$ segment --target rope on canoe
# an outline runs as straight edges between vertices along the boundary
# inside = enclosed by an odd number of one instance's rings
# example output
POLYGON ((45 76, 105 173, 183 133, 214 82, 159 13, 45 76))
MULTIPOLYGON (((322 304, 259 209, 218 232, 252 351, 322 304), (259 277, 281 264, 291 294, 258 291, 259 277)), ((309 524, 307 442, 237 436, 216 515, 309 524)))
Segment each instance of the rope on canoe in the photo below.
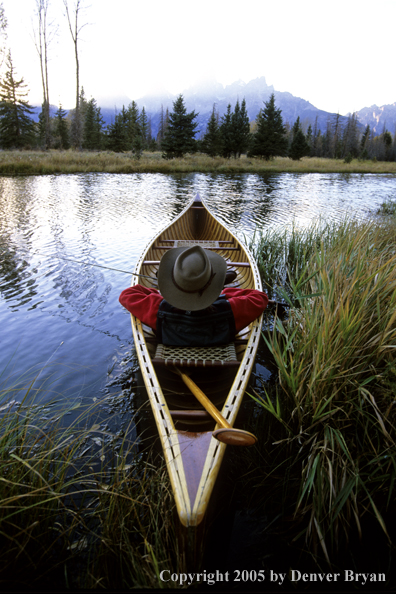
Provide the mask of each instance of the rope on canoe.
POLYGON ((153 363, 159 365, 173 365, 189 367, 238 366, 239 362, 237 359, 234 342, 229 344, 213 347, 172 347, 159 344, 157 346, 154 358, 152 360, 153 363))

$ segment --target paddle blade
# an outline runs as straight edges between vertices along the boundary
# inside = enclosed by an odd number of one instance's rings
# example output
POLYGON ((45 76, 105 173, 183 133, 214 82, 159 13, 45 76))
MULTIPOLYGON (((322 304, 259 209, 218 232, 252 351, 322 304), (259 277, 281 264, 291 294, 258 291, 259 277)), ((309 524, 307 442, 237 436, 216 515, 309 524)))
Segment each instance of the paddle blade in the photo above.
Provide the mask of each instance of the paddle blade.
POLYGON ((230 428, 221 428, 214 431, 212 435, 217 439, 223 443, 228 445, 249 446, 253 445, 257 442, 257 438, 250 432, 238 429, 230 428))

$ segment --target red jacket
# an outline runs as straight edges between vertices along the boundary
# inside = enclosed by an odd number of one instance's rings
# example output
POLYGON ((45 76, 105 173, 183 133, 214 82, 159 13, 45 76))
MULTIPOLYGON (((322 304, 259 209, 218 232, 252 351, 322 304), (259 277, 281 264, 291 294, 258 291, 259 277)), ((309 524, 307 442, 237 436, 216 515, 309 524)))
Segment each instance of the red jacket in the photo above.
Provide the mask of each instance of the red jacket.
MULTIPOLYGON (((237 333, 258 317, 266 308, 268 304, 268 296, 263 292, 251 289, 224 288, 222 292, 226 297, 231 307, 234 316, 237 333)), ((120 303, 131 313, 143 323, 155 330, 159 305, 163 299, 158 290, 147 288, 138 284, 123 291, 119 298, 120 303)))

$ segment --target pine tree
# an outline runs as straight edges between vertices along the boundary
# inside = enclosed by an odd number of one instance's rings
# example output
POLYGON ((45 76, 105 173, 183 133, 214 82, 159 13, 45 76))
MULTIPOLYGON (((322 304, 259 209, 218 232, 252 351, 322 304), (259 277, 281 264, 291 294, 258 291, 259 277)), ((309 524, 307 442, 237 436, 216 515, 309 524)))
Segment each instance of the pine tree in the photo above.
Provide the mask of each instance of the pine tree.
POLYGON ((160 149, 161 147, 162 149, 162 142, 166 133, 169 121, 169 113, 167 108, 166 113, 165 115, 164 112, 163 105, 161 105, 160 119, 159 128, 156 139, 160 149))
POLYGON ((343 137, 342 141, 343 147, 343 156, 351 160, 357 157, 359 152, 358 141, 358 122, 357 113, 353 113, 348 116, 348 121, 343 133, 343 137))
POLYGON ((293 126, 292 131, 292 135, 293 137, 289 151, 289 157, 294 160, 300 160, 301 158, 310 154, 310 147, 302 130, 300 122, 300 117, 298 116, 296 121, 293 126))
POLYGON ((55 148, 58 148, 66 150, 70 148, 70 144, 68 123, 66 119, 66 111, 63 110, 60 104, 55 116, 54 139, 55 148))
POLYGON ((147 148, 148 144, 149 128, 147 115, 144 107, 143 106, 140 116, 139 120, 140 128, 141 141, 143 150, 147 148))
POLYGON ((234 111, 231 115, 231 141, 232 153, 235 158, 239 158, 241 154, 246 152, 248 148, 250 140, 250 125, 246 107, 246 102, 244 98, 240 107, 238 99, 234 111))
POLYGON ((367 159, 368 157, 368 147, 370 135, 370 127, 371 126, 367 125, 364 133, 361 139, 360 146, 360 158, 363 159, 367 159))
POLYGON ((312 126, 310 123, 307 130, 306 139, 310 150, 309 155, 312 156, 313 150, 313 133, 312 126))
POLYGON ((69 117, 71 117, 70 135, 72 144, 75 148, 80 149, 82 148, 84 125, 87 108, 88 103, 85 97, 85 92, 83 86, 79 96, 78 105, 78 109, 77 107, 69 112, 69 117))
POLYGON ((318 126, 318 116, 316 116, 315 121, 313 133, 312 143, 312 147, 311 156, 321 157, 322 155, 322 141, 321 132, 318 126))
POLYGON ((17 79, 15 74, 10 51, 7 58, 7 70, 2 81, 0 83, 0 142, 3 148, 21 148, 30 145, 34 139, 34 122, 29 116, 33 114, 33 109, 26 100, 27 95, 26 86, 23 78, 17 79))
POLYGON ((187 113, 183 97, 184 96, 180 95, 173 104, 173 111, 169 116, 169 124, 164 138, 162 143, 163 157, 168 159, 176 157, 181 158, 185 154, 195 152, 196 148, 195 133, 197 125, 194 121, 198 114, 194 112, 187 113))
POLYGON ((228 104, 226 113, 222 116, 220 128, 222 147, 222 156, 226 158, 230 158, 232 154, 233 149, 232 128, 232 119, 231 104, 228 104))
POLYGON ((127 133, 126 120, 127 122, 127 113, 124 107, 123 107, 122 111, 116 115, 114 123, 108 126, 107 143, 108 149, 117 152, 123 152, 131 149, 131 145, 127 133))
MULTIPOLYGON (((45 104, 42 104, 42 108, 38 118, 37 135, 38 145, 44 149, 48 148, 47 141, 50 136, 50 126, 47 122, 47 115, 46 108, 45 104)), ((53 139, 51 137, 51 144, 53 139)))
POLYGON ((343 133, 341 117, 339 113, 336 113, 332 121, 329 119, 327 130, 328 128, 328 142, 329 140, 328 155, 329 157, 339 159, 342 155, 342 133, 343 133))
POLYGON ((265 102, 265 108, 258 113, 257 120, 257 130, 253 137, 251 150, 248 152, 252 156, 257 156, 269 160, 276 156, 283 156, 287 154, 288 145, 280 109, 275 109, 275 97, 273 93, 268 102, 265 102))
POLYGON ((132 101, 128 107, 125 113, 124 122, 126 129, 125 131, 127 139, 129 146, 131 150, 136 142, 137 137, 141 137, 140 117, 138 108, 136 102, 132 101))
POLYGON ((202 151, 212 157, 214 157, 221 154, 222 148, 222 142, 220 129, 218 121, 219 119, 218 113, 216 112, 214 103, 212 113, 207 126, 207 129, 202 141, 202 151))
POLYGON ((104 122, 101 113, 100 107, 97 106, 96 100, 92 98, 87 104, 85 112, 83 134, 83 141, 82 145, 84 149, 93 150, 99 150, 102 148, 103 140, 103 126, 104 122))

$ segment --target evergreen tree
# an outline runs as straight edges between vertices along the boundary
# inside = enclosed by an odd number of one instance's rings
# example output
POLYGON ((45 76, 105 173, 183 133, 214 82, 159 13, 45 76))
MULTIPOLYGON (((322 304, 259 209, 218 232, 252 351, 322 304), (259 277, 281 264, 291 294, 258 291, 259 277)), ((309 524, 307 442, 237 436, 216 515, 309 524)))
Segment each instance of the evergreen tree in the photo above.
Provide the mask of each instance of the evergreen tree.
POLYGON ((97 106, 95 99, 91 98, 91 100, 87 103, 85 111, 83 134, 83 141, 82 145, 84 149, 93 150, 99 150, 102 148, 103 140, 103 126, 104 122, 101 113, 100 107, 97 106))
POLYGON ((342 139, 343 147, 343 156, 351 160, 357 157, 359 153, 358 138, 358 129, 357 127, 358 123, 357 114, 353 113, 348 116, 348 121, 343 133, 343 141, 342 139))
POLYGON ((370 127, 371 126, 367 125, 361 139, 360 146, 360 158, 363 159, 367 159, 368 157, 368 147, 370 135, 370 127))
POLYGON ((26 86, 23 78, 17 79, 15 74, 10 51, 7 58, 7 70, 2 81, 0 83, 0 142, 3 148, 21 148, 30 145, 34 139, 34 122, 30 117, 33 113, 33 109, 26 100, 27 95, 26 86))
POLYGON ((162 148, 162 142, 165 136, 166 132, 169 122, 169 112, 167 108, 165 115, 164 112, 163 105, 161 105, 160 121, 159 125, 159 129, 157 135, 157 142, 159 146, 159 148, 162 148))
POLYGON ((235 158, 239 158, 241 154, 246 152, 248 148, 250 140, 250 125, 246 107, 246 102, 244 98, 240 107, 238 99, 234 111, 231 115, 231 141, 232 153, 235 158))
POLYGON ((384 148, 381 156, 383 160, 387 161, 391 161, 392 159, 392 137, 391 133, 387 130, 385 128, 385 124, 383 132, 380 137, 384 148))
POLYGON ((275 97, 273 93, 268 102, 265 102, 265 108, 258 113, 257 120, 257 130, 253 137, 252 143, 252 147, 249 154, 253 156, 257 156, 269 160, 276 156, 283 156, 287 154, 288 145, 280 109, 276 109, 275 104, 275 97))
POLYGON ((183 96, 181 94, 173 104, 173 111, 169 116, 169 124, 164 138, 162 143, 163 157, 168 159, 176 157, 177 158, 183 157, 183 154, 195 152, 196 148, 195 133, 197 125, 194 121, 198 114, 194 112, 188 113, 184 104, 183 96))
POLYGON ((152 134, 152 129, 151 116, 148 117, 147 126, 147 138, 146 142, 147 144, 146 149, 150 151, 156 151, 157 147, 157 144, 155 139, 152 134))
MULTIPOLYGON (((42 109, 39 115, 37 131, 37 137, 38 143, 41 148, 45 149, 49 147, 48 140, 51 136, 50 131, 50 126, 47 121, 47 113, 45 104, 42 104, 42 109)), ((52 143, 52 137, 51 140, 52 143)))
POLYGON ((289 157, 294 160, 300 160, 301 158, 310 154, 310 148, 305 136, 302 130, 300 122, 300 118, 299 115, 292 129, 292 142, 289 151, 289 157))
POLYGON ((143 150, 147 148, 149 140, 149 127, 147 115, 145 111, 145 108, 143 106, 140 116, 139 120, 140 128, 141 143, 143 148, 143 150))
POLYGON ((123 118, 124 122, 126 135, 129 146, 130 151, 136 143, 137 138, 141 136, 140 117, 138 108, 136 102, 132 101, 128 107, 123 118))
POLYGON ((222 147, 222 156, 226 158, 230 158, 232 154, 233 149, 232 128, 232 121, 231 104, 228 104, 226 113, 222 116, 220 128, 222 147))
POLYGON ((123 152, 131 149, 130 142, 127 133, 126 120, 127 120, 125 107, 123 107, 122 111, 116 115, 114 123, 108 126, 107 143, 108 149, 117 152, 123 152))
POLYGON ((58 148, 66 150, 70 148, 70 144, 68 123, 66 119, 66 111, 63 110, 60 104, 55 116, 54 137, 55 148, 58 148))
POLYGON ((74 147, 78 149, 82 148, 84 125, 87 108, 88 103, 85 97, 84 89, 82 86, 80 94, 77 107, 69 112, 69 116, 71 117, 71 123, 70 130, 71 142, 74 147))
POLYGON ((307 144, 308 142, 309 150, 310 150, 309 155, 312 156, 313 152, 313 133, 312 126, 310 123, 307 130, 306 138, 307 144))
POLYGON ((215 105, 214 103, 212 113, 207 126, 207 129, 202 141, 202 152, 209 155, 209 156, 214 157, 221 154, 222 148, 222 142, 220 129, 218 121, 219 117, 215 110, 215 105))
POLYGON ((338 159, 342 157, 342 136, 343 132, 341 118, 340 113, 336 113, 332 121, 330 120, 328 124, 328 155, 330 158, 334 158, 338 159))
POLYGON ((321 130, 319 129, 318 122, 318 116, 316 116, 315 121, 312 140, 312 147, 311 156, 315 156, 320 157, 322 156, 322 143, 321 130))

